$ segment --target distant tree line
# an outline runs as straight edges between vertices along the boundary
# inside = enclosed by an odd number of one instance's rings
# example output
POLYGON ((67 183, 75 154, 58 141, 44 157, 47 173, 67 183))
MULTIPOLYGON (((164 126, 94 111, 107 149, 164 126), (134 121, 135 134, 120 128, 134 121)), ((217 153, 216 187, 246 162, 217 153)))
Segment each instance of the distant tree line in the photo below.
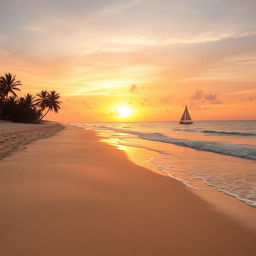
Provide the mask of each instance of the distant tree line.
POLYGON ((37 123, 41 121, 45 117, 49 111, 52 111, 58 113, 61 104, 59 92, 58 94, 56 91, 49 91, 43 90, 35 96, 28 93, 23 97, 18 97, 16 92, 21 90, 20 88, 22 84, 20 81, 16 80, 16 76, 12 74, 8 73, 3 76, 0 76, 0 119, 7 120, 15 122, 32 123, 37 123))

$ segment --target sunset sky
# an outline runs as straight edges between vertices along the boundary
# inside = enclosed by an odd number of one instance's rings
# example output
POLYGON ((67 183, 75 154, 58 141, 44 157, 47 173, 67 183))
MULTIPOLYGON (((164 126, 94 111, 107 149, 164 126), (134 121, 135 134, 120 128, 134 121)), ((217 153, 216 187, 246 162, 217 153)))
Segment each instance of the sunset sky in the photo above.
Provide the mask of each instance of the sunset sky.
POLYGON ((256 119, 256 0, 248 0, 108 0, 1 0, 0 31, 0 75, 9 72, 14 73, 23 84, 21 95, 30 92, 36 95, 41 89, 56 90, 61 94, 63 103, 60 114, 49 114, 49 119, 61 121, 129 121, 178 120, 187 104, 194 120, 256 119), (130 110, 132 115, 122 117, 118 111, 121 106, 130 110))

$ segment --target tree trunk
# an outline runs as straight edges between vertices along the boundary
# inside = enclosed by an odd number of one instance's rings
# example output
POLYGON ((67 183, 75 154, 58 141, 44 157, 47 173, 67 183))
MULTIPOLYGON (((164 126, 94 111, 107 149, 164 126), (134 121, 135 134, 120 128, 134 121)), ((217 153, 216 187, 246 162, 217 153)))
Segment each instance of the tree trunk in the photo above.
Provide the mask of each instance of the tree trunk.
POLYGON ((41 118, 34 122, 36 123, 42 120, 48 113, 50 109, 48 107, 48 110, 46 112, 41 118))

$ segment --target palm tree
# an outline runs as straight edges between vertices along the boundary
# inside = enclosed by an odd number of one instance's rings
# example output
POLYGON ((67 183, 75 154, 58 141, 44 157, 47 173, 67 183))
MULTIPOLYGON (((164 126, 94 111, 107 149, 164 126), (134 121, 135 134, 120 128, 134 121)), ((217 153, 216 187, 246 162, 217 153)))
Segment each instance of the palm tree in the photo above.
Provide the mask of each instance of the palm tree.
POLYGON ((16 81, 16 76, 11 74, 12 73, 6 73, 5 75, 0 77, 0 94, 1 100, 5 100, 8 96, 10 94, 12 94, 12 96, 17 97, 17 95, 15 91, 20 91, 20 88, 17 87, 22 85, 20 81, 16 81))
POLYGON ((16 97, 12 96, 11 95, 8 99, 7 97, 6 103, 11 104, 17 104, 17 100, 16 97))
POLYGON ((16 98, 17 97, 11 96, 9 97, 3 101, 0 101, 0 110, 1 120, 2 118, 8 120, 11 114, 12 115, 14 113, 18 102, 16 98))
POLYGON ((12 96, 17 97, 17 95, 15 91, 20 91, 20 88, 17 87, 21 85, 21 83, 20 81, 16 81, 16 76, 9 73, 4 74, 6 75, 0 77, 0 119, 2 119, 2 113, 4 105, 4 102, 10 93, 12 96))
POLYGON ((0 101, 1 103, 4 99, 4 97, 5 91, 4 86, 1 79, 0 80, 0 101))
POLYGON ((43 90, 38 94, 37 95, 39 98, 35 100, 35 103, 42 111, 46 109, 44 108, 47 108, 48 100, 48 94, 50 93, 45 90, 43 90))
POLYGON ((50 91, 48 97, 48 106, 47 106, 50 111, 55 111, 53 112, 58 113, 58 112, 60 108, 60 104, 63 102, 59 101, 60 97, 59 93, 58 93, 55 91, 50 91))
POLYGON ((55 92, 57 91, 53 91, 47 92, 45 89, 38 94, 36 95, 39 97, 35 102, 37 106, 41 109, 41 111, 45 110, 47 107, 47 111, 46 112, 38 121, 42 120, 48 113, 49 111, 53 111, 57 114, 60 108, 61 101, 59 101, 60 97, 59 93, 55 92))
POLYGON ((35 97, 32 95, 28 93, 28 94, 25 95, 25 97, 21 97, 19 100, 19 103, 25 106, 30 108, 34 108, 36 106, 35 101, 35 97))

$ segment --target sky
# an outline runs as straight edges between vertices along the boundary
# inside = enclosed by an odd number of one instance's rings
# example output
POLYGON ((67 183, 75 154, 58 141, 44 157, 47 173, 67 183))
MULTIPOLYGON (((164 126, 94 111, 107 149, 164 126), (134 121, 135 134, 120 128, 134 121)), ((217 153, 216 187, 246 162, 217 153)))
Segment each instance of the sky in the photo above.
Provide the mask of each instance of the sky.
POLYGON ((256 0, 250 0, 101 0, 0 0, 1 7, 0 24, 0 75, 9 72, 14 74, 23 82, 21 96, 29 92, 35 95, 43 89, 55 90, 61 94, 62 106, 59 114, 49 114, 48 119, 66 122, 91 121, 164 121, 179 120, 186 104, 194 120, 221 120, 256 119, 256 0), (119 111, 120 107, 130 109, 131 116, 120 115, 119 111))

